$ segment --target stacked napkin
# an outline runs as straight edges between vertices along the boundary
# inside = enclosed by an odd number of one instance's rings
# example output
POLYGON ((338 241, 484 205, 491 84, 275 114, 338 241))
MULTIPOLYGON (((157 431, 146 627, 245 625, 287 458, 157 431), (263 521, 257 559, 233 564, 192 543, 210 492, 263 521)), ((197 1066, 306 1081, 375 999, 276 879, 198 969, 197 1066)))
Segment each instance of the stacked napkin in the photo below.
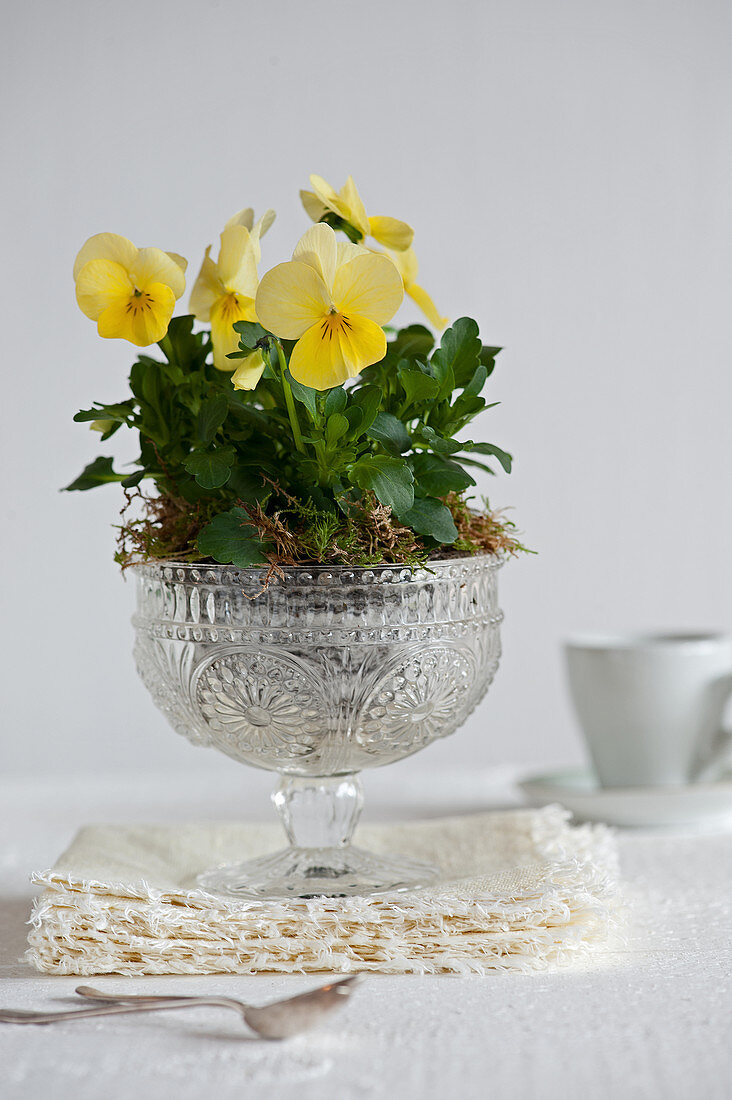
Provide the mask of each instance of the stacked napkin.
POLYGON ((113 973, 125 975, 332 971, 375 971, 389 973, 482 973, 491 969, 538 969, 582 955, 606 943, 616 920, 617 859, 613 837, 602 827, 570 827, 567 813, 557 806, 539 810, 516 810, 397 825, 361 827, 357 841, 377 853, 409 855, 438 865, 442 871, 438 883, 409 893, 365 897, 246 902, 216 898, 195 887, 195 875, 212 866, 262 855, 282 845, 277 826, 211 825, 133 827, 91 826, 83 829, 52 870, 34 875, 34 882, 46 888, 34 906, 27 959, 45 973, 84 975, 113 973))

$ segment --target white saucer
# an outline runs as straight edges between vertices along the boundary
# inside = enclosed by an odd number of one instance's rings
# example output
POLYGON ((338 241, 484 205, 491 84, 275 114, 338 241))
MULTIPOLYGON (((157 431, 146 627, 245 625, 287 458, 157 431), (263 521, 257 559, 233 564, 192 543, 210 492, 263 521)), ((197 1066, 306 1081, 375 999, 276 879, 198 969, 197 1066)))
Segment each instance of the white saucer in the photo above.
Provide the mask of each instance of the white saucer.
POLYGON ((600 788, 593 774, 584 768, 530 777, 517 784, 531 805, 559 803, 572 812, 577 819, 626 827, 688 827, 712 829, 732 829, 732 773, 726 773, 715 781, 672 787, 600 788))

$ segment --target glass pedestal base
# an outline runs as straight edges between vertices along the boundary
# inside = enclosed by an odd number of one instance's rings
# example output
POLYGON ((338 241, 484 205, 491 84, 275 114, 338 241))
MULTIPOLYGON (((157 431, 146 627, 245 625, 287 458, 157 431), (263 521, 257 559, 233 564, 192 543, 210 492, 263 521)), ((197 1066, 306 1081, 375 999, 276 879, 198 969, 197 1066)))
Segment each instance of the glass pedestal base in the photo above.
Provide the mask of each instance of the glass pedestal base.
POLYGON ((364 896, 385 892, 399 892, 427 885, 436 878, 437 871, 429 865, 402 857, 380 857, 356 846, 348 845, 340 848, 289 848, 275 854, 206 872, 197 878, 197 884, 210 893, 245 899, 265 899, 364 896))
POLYGON ((209 893, 244 899, 267 899, 364 896, 385 892, 403 891, 430 884, 438 876, 435 868, 399 855, 383 857, 353 845, 351 839, 364 800, 358 776, 348 774, 331 777, 283 777, 272 798, 290 841, 290 848, 233 865, 210 869, 197 877, 197 884, 209 893))

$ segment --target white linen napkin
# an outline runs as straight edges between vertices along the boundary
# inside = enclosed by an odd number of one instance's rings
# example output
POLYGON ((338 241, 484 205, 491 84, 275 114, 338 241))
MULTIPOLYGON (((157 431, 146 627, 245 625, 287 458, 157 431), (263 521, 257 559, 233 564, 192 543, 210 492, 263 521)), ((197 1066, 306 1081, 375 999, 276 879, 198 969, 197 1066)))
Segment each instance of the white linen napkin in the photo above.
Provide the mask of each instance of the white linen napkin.
POLYGON ((357 842, 379 853, 403 853, 441 866, 439 882, 413 892, 357 898, 325 898, 246 902, 217 899, 195 887, 195 875, 210 866, 265 854, 281 846, 282 833, 275 825, 91 826, 82 829, 53 869, 33 876, 33 882, 46 888, 34 905, 27 960, 44 973, 86 975, 113 973, 130 975, 324 971, 406 973, 483 973, 492 969, 540 969, 585 954, 605 943, 617 919, 617 858, 613 835, 602 826, 570 827, 567 812, 554 805, 541 810, 514 810, 396 825, 363 826, 357 842))

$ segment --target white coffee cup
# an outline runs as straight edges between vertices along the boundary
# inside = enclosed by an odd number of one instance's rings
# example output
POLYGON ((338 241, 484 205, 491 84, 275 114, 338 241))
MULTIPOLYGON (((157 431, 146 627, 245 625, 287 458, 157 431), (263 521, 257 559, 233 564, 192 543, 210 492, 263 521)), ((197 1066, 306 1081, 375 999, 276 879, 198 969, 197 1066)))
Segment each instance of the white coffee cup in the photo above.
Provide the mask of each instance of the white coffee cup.
POLYGON ((565 644, 570 689, 577 717, 583 730, 599 782, 604 787, 680 785, 710 777, 732 740, 732 734, 723 730, 723 711, 732 690, 732 637, 720 633, 575 637, 565 644))

